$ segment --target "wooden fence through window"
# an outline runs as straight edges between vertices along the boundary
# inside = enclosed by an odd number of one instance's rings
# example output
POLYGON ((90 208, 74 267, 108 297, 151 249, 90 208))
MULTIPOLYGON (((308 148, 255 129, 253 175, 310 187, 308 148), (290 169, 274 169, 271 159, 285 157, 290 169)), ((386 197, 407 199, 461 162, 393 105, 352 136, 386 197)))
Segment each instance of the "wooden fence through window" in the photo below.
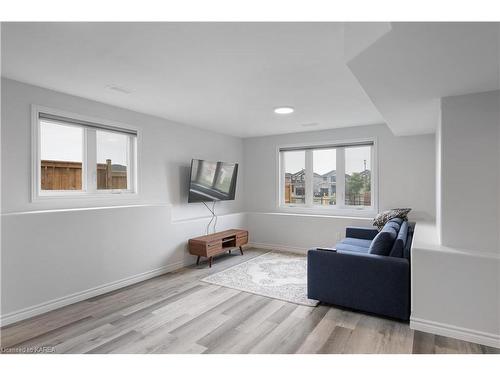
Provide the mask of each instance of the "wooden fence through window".
MULTIPOLYGON (((48 160, 41 160, 41 190, 82 190, 82 162, 72 162, 48 160)), ((112 166, 111 160, 107 160, 107 163, 97 163, 97 189, 127 189, 127 172, 125 166, 112 166), (112 170, 120 167, 122 170, 112 170)))

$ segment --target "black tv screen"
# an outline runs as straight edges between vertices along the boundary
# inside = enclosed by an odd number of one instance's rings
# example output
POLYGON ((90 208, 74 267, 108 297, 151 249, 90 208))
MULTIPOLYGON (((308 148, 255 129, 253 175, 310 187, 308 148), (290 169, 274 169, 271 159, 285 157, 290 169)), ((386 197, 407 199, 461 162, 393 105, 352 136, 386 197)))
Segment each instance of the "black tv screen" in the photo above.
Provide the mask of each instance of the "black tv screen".
POLYGON ((191 169, 189 190, 188 203, 227 200, 235 200, 235 195, 238 166, 238 163, 217 162, 195 159, 191 161, 191 169))

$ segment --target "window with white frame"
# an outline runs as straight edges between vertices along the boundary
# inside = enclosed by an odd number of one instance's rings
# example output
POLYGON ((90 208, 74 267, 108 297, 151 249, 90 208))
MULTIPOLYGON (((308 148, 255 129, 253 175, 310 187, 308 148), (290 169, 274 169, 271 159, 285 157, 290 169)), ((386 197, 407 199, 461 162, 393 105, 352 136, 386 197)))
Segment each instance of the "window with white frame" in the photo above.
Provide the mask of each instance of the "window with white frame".
POLYGON ((137 130, 123 127, 103 121, 90 121, 75 115, 62 114, 58 111, 34 107, 33 142, 33 198, 65 196, 104 196, 109 193, 135 193, 137 189, 137 130))
POLYGON ((296 146, 279 148, 280 192, 280 206, 315 209, 337 209, 374 210, 376 206, 376 196, 374 192, 375 171, 374 167, 375 151, 374 141, 364 141, 332 145, 296 146))

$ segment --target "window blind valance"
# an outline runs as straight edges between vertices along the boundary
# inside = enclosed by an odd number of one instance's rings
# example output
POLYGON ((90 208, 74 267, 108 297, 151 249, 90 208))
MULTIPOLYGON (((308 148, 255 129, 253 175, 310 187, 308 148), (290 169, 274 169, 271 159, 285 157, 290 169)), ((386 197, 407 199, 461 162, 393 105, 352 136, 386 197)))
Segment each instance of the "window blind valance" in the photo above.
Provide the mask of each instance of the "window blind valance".
POLYGON ((39 112, 39 120, 46 120, 51 122, 55 122, 65 124, 70 124, 82 126, 95 129, 106 130, 115 132, 128 134, 137 136, 137 131, 135 130, 128 129, 97 123, 76 119, 45 113, 39 112))

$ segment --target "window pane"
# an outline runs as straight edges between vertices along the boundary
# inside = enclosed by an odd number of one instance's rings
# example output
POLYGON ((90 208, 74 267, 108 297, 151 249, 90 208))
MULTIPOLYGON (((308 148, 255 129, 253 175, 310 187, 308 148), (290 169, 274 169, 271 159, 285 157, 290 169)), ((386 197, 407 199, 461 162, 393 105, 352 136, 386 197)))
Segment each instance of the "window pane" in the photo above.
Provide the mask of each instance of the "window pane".
POLYGON ((291 204, 305 204, 305 151, 285 151, 283 154, 283 159, 285 175, 284 182, 284 202, 291 204))
POLYGON ((100 130, 96 130, 97 164, 97 189, 127 189, 127 175, 129 168, 128 162, 129 146, 129 135, 100 130))
POLYGON ((83 128, 75 126, 52 123, 47 121, 40 121, 40 142, 41 164, 41 190, 82 190, 82 172, 83 150, 83 128))
POLYGON ((322 149, 318 150, 313 150, 313 203, 316 205, 322 205, 327 206, 336 204, 336 149, 322 149))
POLYGON ((372 199, 371 194, 371 146, 362 146, 358 147, 347 147, 345 150, 345 168, 346 172, 345 181, 345 205, 350 206, 356 206, 360 207, 371 206, 372 199))

